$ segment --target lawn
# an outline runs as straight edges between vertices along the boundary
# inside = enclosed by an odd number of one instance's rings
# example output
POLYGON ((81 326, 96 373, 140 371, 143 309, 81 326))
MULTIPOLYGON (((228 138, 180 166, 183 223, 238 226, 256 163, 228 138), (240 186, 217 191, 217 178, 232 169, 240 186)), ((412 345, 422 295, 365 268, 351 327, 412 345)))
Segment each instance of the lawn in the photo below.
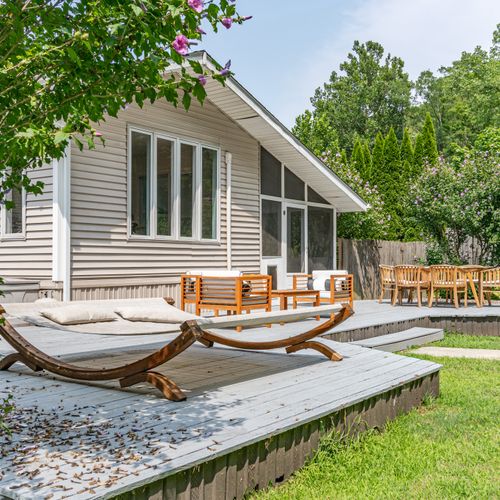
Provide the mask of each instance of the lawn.
POLYGON ((488 336, 474 336, 457 333, 445 333, 445 337, 443 340, 432 343, 432 346, 450 347, 457 348, 493 349, 500 349, 500 337, 488 336))
POLYGON ((375 499, 424 498, 428 499, 465 498, 491 499, 500 497, 499 471, 500 467, 500 427, 498 417, 500 406, 500 365, 497 361, 420 357, 441 363, 441 395, 438 399, 427 401, 424 406, 391 422, 382 433, 371 432, 349 442, 344 442, 338 437, 326 438, 313 460, 283 486, 256 494, 256 499, 375 499))

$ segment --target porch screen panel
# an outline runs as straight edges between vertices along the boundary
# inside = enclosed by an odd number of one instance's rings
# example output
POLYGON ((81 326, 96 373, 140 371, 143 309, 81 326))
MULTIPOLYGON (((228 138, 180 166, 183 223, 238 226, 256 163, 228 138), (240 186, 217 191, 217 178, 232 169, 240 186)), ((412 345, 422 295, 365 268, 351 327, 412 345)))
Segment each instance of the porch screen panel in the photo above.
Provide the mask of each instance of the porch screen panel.
POLYGON ((217 239, 217 180, 218 174, 217 170, 218 158, 218 154, 216 150, 206 148, 202 148, 202 183, 201 187, 202 191, 202 239, 217 239))
POLYGON ((312 207, 308 207, 308 269, 310 273, 314 270, 332 269, 333 263, 333 250, 334 246, 333 224, 333 210, 328 208, 312 207))
POLYGON ((144 133, 133 131, 131 135, 131 233, 134 235, 150 235, 150 220, 151 160, 151 136, 144 133))
POLYGON ((156 146, 157 154, 157 235, 170 236, 172 233, 172 188, 173 166, 173 159, 174 143, 168 139, 158 138, 156 146))
POLYGON ((196 149, 194 145, 181 144, 180 175, 180 237, 193 237, 194 190, 195 186, 196 149))
POLYGON ((261 182, 261 193, 265 195, 280 197, 282 196, 281 183, 282 174, 281 163, 265 149, 261 148, 260 166, 261 182))
POLYGON ((291 199, 305 201, 305 183, 297 176, 287 168, 285 168, 285 197, 291 199))
POLYGON ((6 196, 8 200, 13 202, 14 206, 10 209, 5 211, 5 234, 19 234, 23 233, 23 196, 22 191, 14 189, 6 196))
POLYGON ((281 214, 281 202, 264 199, 262 201, 262 255, 268 257, 274 257, 281 256, 282 252, 281 247, 282 236, 281 235, 281 223, 282 219, 281 214))

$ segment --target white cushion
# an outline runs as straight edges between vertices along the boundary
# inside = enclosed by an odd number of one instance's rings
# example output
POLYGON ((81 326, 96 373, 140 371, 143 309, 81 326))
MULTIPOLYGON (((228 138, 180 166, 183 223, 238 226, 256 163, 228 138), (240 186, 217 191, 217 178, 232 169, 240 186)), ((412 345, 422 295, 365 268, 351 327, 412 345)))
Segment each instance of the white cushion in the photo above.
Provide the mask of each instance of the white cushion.
POLYGON ((64 305, 66 306, 54 307, 40 311, 41 315, 60 325, 72 325, 111 321, 115 320, 116 316, 113 312, 100 307, 80 305, 64 305))
POLYGON ((182 323, 185 321, 193 319, 198 319, 199 317, 193 314, 181 310, 166 303, 160 306, 155 305, 149 306, 124 306, 115 309, 115 312, 123 318, 129 321, 149 322, 158 323, 182 323))
POLYGON ((187 275, 199 276, 224 277, 238 277, 242 275, 242 272, 238 270, 211 269, 203 269, 201 270, 191 270, 186 272, 187 275))
POLYGON ((325 283, 327 278, 322 277, 318 277, 318 278, 313 279, 313 285, 312 283, 313 290, 322 291, 324 291, 326 288, 325 283))
POLYGON ((346 275, 349 273, 345 270, 319 270, 315 271, 312 271, 312 278, 314 279, 319 278, 330 279, 330 278, 332 274, 339 275, 346 275))

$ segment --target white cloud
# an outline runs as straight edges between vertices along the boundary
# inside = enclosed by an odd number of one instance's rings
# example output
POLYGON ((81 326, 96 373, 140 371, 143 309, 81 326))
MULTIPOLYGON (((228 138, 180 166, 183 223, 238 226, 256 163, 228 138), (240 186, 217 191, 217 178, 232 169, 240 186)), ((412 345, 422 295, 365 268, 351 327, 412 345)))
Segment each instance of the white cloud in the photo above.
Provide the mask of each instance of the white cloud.
POLYGON ((362 0, 338 15, 344 16, 340 31, 323 35, 323 43, 316 51, 308 54, 307 60, 297 62, 300 69, 277 104, 277 113, 287 125, 292 125, 295 117, 310 105, 309 100, 315 89, 328 79, 332 70, 338 70, 338 66, 345 58, 354 40, 366 41, 371 40, 380 42, 389 53, 403 58, 406 69, 412 78, 416 78, 421 71, 428 69, 435 71, 441 66, 446 65, 459 58, 462 51, 469 51, 478 45, 489 47, 496 24, 500 19, 500 1, 492 0, 362 0))

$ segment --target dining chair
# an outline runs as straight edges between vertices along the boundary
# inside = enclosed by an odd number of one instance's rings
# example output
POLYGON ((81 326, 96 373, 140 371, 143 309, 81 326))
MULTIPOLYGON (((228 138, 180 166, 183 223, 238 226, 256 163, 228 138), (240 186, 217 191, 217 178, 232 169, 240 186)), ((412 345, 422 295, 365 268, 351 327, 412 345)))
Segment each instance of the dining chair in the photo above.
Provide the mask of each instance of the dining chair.
MULTIPOLYGON (((430 284, 429 307, 432 307, 434 299, 435 293, 442 289, 452 293, 455 307, 458 308, 460 303, 459 296, 460 292, 464 294, 464 304, 467 308, 467 283, 464 274, 456 266, 448 265, 432 265, 430 268, 430 284)), ((439 302, 436 296, 436 304, 439 302)))
POLYGON ((396 282, 395 271, 394 266, 384 265, 379 265, 380 275, 380 283, 381 291, 379 299, 380 304, 386 291, 390 291, 391 296, 391 304, 396 290, 396 282))
POLYGON ((401 306, 402 302, 402 298, 404 290, 408 290, 410 294, 414 291, 416 292, 418 306, 422 306, 422 291, 425 290, 429 296, 429 281, 422 279, 422 269, 420 266, 410 265, 399 265, 395 267, 396 289, 393 297, 392 304, 395 305, 397 298, 401 306))
POLYGON ((491 306, 492 302, 491 300, 493 292, 500 291, 500 267, 496 267, 494 268, 486 269, 481 271, 481 278, 479 282, 479 293, 481 304, 484 305, 484 298, 486 294, 487 300, 489 305, 491 306))

